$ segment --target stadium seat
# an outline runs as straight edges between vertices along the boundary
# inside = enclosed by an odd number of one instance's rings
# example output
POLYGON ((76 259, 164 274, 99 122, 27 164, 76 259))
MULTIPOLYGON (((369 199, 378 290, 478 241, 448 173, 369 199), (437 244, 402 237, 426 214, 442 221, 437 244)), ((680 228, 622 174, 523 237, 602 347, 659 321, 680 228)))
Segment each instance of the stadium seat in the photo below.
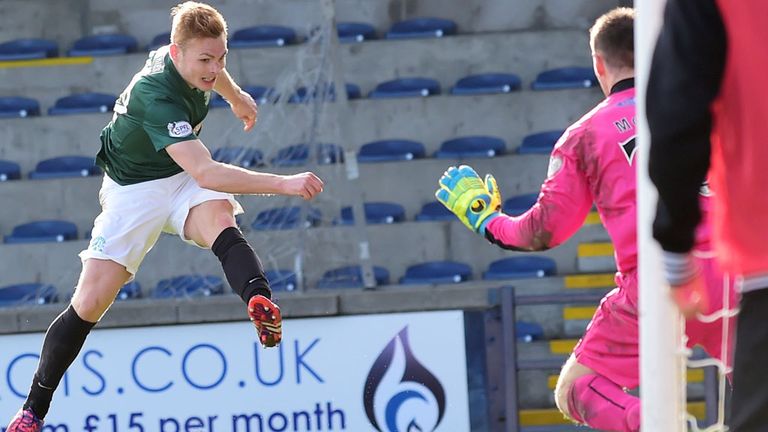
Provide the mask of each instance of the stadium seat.
POLYGON ((253 148, 238 146, 234 146, 232 147, 223 147, 216 149, 213 153, 212 158, 219 162, 230 164, 246 168, 256 167, 264 165, 263 156, 262 152, 260 150, 253 148))
POLYGON ((281 230, 298 228, 302 227, 306 228, 319 225, 321 221, 321 212, 315 208, 309 208, 305 210, 298 206, 293 206, 289 207, 283 207, 266 210, 259 212, 251 225, 254 230, 281 230), (305 214, 304 220, 299 219, 304 212, 305 214))
POLYGON ((375 29, 371 24, 358 22, 337 22, 337 32, 340 43, 355 43, 375 39, 377 38, 375 29))
MULTIPOLYGON (((367 224, 391 224, 405 221, 405 210, 403 206, 399 204, 386 202, 365 202, 364 207, 365 216, 367 224)), ((342 225, 352 225, 354 221, 353 213, 351 205, 341 208, 341 214, 340 218, 335 220, 333 224, 342 225)))
POLYGON ((462 78, 456 82, 455 86, 451 89, 450 93, 454 95, 471 95, 484 94, 507 93, 521 89, 521 79, 516 74, 496 73, 487 73, 483 74, 472 75, 462 78))
POLYGON ((264 273, 269 283, 270 287, 272 291, 294 291, 297 287, 297 280, 296 275, 293 271, 287 270, 268 270, 264 273))
POLYGON ((521 145, 517 148, 516 152, 519 154, 550 154, 559 138, 563 135, 564 131, 562 130, 551 130, 527 135, 523 140, 521 145))
POLYGON ((456 23, 447 19, 425 17, 409 19, 395 23, 386 34, 386 39, 401 39, 424 38, 437 38, 449 35, 454 35, 457 31, 457 27, 456 23))
POLYGON ((422 158, 426 157, 426 150, 422 143, 414 141, 397 139, 395 140, 381 140, 368 143, 361 146, 357 156, 358 162, 365 163, 395 161, 403 161, 422 158))
POLYGON ((40 105, 38 101, 34 99, 23 97, 0 97, 0 118, 12 118, 34 116, 40 116, 40 105))
POLYGON ((20 165, 14 162, 4 160, 0 160, 0 182, 12 180, 17 180, 21 178, 21 174, 20 165))
POLYGON ((171 32, 165 32, 163 33, 157 34, 147 46, 147 51, 155 50, 163 46, 170 44, 170 40, 171 32))
MULTIPOLYGON (((321 97, 322 100, 335 101, 335 90, 333 85, 324 85, 320 92, 316 90, 310 93, 306 87, 301 87, 295 91, 293 95, 289 98, 288 103, 306 103, 316 98, 321 97), (318 96, 319 93, 322 96, 318 96)), ((362 95, 360 87, 354 84, 348 83, 345 84, 348 100, 359 99, 362 95)))
POLYGON ((35 170, 29 173, 29 179, 45 179, 58 178, 81 177, 93 176, 101 174, 101 169, 95 165, 94 157, 76 156, 63 156, 44 160, 37 163, 35 170))
POLYGON ((485 158, 503 155, 506 151, 506 145, 503 139, 490 136, 470 136, 468 137, 461 137, 445 141, 441 145, 440 149, 434 153, 435 158, 449 159, 466 158, 485 158))
POLYGON ((117 295, 116 300, 126 300, 137 299, 142 297, 142 291, 141 286, 138 282, 134 280, 124 285, 120 290, 117 295))
POLYGON ((517 216, 522 214, 529 210, 536 202, 538 197, 538 193, 532 193, 530 194, 517 195, 506 200, 503 203, 502 209, 505 214, 512 216, 517 216))
POLYGON ((441 203, 437 201, 433 201, 423 205, 419 213, 415 216, 415 220, 420 222, 427 221, 452 221, 457 220, 456 216, 447 208, 441 203))
POLYGON ((489 266, 487 271, 483 273, 483 279, 490 280, 529 278, 551 276, 556 274, 556 264, 554 260, 548 257, 540 256, 515 256, 494 261, 489 266))
POLYGON ((0 61, 24 60, 39 59, 53 57, 57 57, 59 48, 56 42, 51 40, 32 38, 26 39, 18 39, 0 43, 0 61))
POLYGON ((212 275, 184 275, 166 279, 160 280, 152 293, 153 298, 207 297, 224 293, 224 281, 220 277, 212 275))
POLYGON ((565 67, 540 72, 530 87, 534 90, 549 90, 593 87, 597 85, 597 80, 592 69, 588 67, 565 67))
POLYGON ((472 279, 472 271, 469 265, 464 263, 449 261, 433 261, 410 266, 407 268, 404 276, 400 278, 400 284, 440 284, 459 283, 472 279))
POLYGON ((138 51, 138 41, 132 36, 124 34, 106 34, 104 35, 93 35, 84 37, 75 41, 73 48, 68 51, 68 56, 105 56, 126 54, 138 51))
MULTIPOLYGON (((357 265, 338 268, 326 271, 316 286, 320 289, 360 288, 364 287, 361 267, 357 265)), ((377 285, 388 285, 390 281, 389 271, 383 267, 373 266, 374 279, 377 285)))
POLYGON ((298 41, 295 31, 290 28, 282 26, 260 25, 241 29, 235 31, 229 43, 229 47, 234 48, 273 47, 277 47, 294 44, 298 41))
POLYGON ((4 237, 4 242, 8 244, 29 243, 56 242, 60 242, 77 239, 77 228, 75 224, 67 221, 59 220, 45 220, 26 223, 14 227, 11 234, 4 237))
POLYGON ((57 290, 54 286, 40 283, 25 283, 21 284, 17 284, 0 287, 0 307, 11 307, 29 305, 48 304, 56 302, 58 298, 57 290))
POLYGON ((56 101, 54 106, 48 109, 48 115, 63 115, 89 113, 104 113, 111 112, 118 97, 111 94, 89 92, 76 94, 60 98, 56 101))
POLYGON ((517 321, 515 324, 516 337, 518 341, 525 342, 531 342, 544 339, 544 331, 541 325, 537 323, 528 322, 524 321, 517 321))
POLYGON ((369 98, 375 99, 407 97, 426 97, 432 95, 441 94, 440 84, 435 80, 430 78, 416 77, 410 78, 401 78, 388 81, 378 84, 375 89, 369 93, 369 98))
MULTIPOLYGON (((276 156, 272 158, 270 162, 273 166, 280 167, 292 167, 301 166, 307 164, 309 160, 310 148, 309 144, 297 144, 279 150, 276 156)), ((321 165, 333 164, 344 160, 343 149, 335 144, 321 143, 316 145, 313 151, 317 151, 317 163, 321 165)))

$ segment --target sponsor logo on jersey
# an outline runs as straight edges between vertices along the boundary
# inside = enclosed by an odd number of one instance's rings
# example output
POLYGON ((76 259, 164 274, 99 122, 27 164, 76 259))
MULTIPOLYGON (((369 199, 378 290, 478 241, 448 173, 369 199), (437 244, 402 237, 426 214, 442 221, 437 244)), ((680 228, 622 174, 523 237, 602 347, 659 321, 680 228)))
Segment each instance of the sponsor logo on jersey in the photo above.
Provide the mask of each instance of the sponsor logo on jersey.
POLYGON ((167 127, 169 132, 169 136, 177 138, 189 136, 193 131, 192 126, 188 122, 184 121, 179 121, 175 122, 168 123, 167 127))

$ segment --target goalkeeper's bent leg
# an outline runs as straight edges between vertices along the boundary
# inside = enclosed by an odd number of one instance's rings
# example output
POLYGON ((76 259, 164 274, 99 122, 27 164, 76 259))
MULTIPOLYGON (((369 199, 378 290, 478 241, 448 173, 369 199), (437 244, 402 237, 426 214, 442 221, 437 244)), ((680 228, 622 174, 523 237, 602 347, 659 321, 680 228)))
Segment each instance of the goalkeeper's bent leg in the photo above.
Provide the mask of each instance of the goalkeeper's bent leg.
POLYGON ((559 378, 555 391, 555 400, 559 410, 567 417, 578 423, 587 425, 596 429, 610 431, 632 432, 639 431, 640 417, 640 402, 639 398, 626 393, 620 386, 577 362, 574 356, 571 356, 564 366, 559 378))

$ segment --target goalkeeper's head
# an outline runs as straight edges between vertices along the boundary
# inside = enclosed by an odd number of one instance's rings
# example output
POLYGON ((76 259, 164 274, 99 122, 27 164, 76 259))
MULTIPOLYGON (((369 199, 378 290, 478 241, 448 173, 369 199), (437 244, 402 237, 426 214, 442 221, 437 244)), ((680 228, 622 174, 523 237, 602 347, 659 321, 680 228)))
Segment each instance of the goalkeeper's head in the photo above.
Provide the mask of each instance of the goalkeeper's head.
POLYGON ((603 91, 607 96, 615 83, 623 79, 634 77, 634 21, 635 13, 633 8, 620 7, 612 10, 599 17, 589 31, 594 70, 603 91))

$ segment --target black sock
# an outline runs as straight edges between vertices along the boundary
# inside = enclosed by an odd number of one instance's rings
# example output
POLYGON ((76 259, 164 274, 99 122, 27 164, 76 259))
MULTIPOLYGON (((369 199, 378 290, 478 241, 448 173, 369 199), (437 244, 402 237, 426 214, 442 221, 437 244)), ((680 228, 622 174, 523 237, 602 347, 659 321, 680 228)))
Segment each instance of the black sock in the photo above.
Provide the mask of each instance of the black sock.
POLYGON ((222 231, 213 244, 211 249, 220 261, 227 279, 233 291, 241 297, 247 304, 252 297, 258 294, 271 299, 271 291, 260 261, 238 228, 230 227, 222 231))
POLYGON ((60 314, 50 325, 45 336, 38 365, 29 394, 24 405, 24 409, 30 408, 41 419, 45 417, 49 409, 53 394, 67 369, 77 356, 88 334, 95 324, 81 319, 71 305, 60 314))

